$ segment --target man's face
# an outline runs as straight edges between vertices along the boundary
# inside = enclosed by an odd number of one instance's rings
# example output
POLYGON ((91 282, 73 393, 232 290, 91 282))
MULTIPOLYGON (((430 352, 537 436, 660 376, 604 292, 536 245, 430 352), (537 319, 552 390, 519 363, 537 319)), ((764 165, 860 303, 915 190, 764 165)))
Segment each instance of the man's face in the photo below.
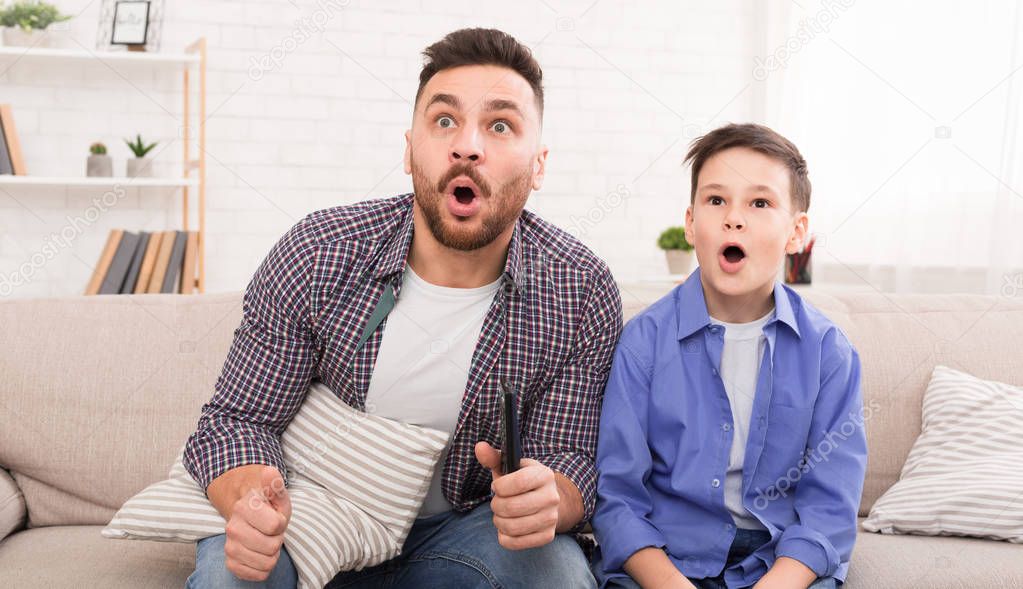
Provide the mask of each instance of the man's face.
POLYGON ((412 175, 416 203, 436 239, 444 246, 465 251, 477 249, 491 243, 517 220, 531 191, 540 188, 544 177, 547 148, 540 145, 540 116, 532 89, 526 80, 509 68, 487 65, 472 65, 443 70, 434 75, 423 89, 415 108, 412 128, 406 132, 405 172, 412 175))
POLYGON ((699 173, 694 201, 686 213, 686 237, 695 249, 701 272, 702 281, 716 292, 729 296, 763 293, 772 288, 785 254, 799 252, 808 224, 807 214, 792 210, 789 169, 777 160, 747 148, 738 147, 721 151, 708 159, 699 173))

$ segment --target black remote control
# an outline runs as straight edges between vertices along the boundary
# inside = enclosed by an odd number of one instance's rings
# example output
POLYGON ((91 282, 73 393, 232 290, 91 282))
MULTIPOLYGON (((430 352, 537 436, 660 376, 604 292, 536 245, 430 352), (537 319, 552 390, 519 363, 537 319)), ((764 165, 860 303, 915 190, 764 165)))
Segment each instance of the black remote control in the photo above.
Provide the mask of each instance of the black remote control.
POLYGON ((521 456, 521 450, 518 423, 517 406, 517 395, 503 378, 502 381, 501 417, 503 438, 502 457, 503 474, 509 474, 518 470, 521 456))

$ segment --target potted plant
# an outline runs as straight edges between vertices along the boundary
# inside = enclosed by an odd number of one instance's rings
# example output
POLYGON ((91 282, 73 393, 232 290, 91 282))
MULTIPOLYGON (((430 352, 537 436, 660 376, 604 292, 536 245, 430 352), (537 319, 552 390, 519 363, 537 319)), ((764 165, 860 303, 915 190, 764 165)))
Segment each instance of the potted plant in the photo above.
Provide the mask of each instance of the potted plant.
POLYGON ((67 21, 71 16, 61 14, 56 7, 48 3, 36 0, 18 0, 13 3, 0 9, 0 23, 4 28, 4 44, 14 46, 43 47, 49 46, 49 36, 45 30, 51 23, 67 21))
POLYGON ((126 167, 126 175, 129 177, 146 177, 151 176, 151 160, 145 157, 147 153, 153 149, 157 144, 156 142, 145 145, 140 135, 137 135, 136 140, 132 142, 125 138, 125 142, 134 154, 136 158, 128 159, 126 167))
POLYGON ((108 177, 112 176, 112 161, 109 155, 107 155, 107 148, 103 143, 97 142, 91 145, 89 149, 90 155, 87 160, 87 176, 92 177, 108 177))
POLYGON ((684 228, 680 226, 670 227, 661 233, 657 242, 659 248, 664 250, 670 275, 686 275, 690 272, 693 256, 693 246, 686 241, 684 228))

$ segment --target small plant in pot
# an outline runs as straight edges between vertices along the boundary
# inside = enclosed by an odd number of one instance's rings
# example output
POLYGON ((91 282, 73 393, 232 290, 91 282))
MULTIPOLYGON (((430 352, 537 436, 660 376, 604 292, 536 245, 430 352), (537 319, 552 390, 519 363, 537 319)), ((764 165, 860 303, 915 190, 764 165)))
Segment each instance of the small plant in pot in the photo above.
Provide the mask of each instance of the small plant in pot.
POLYGON ((659 248, 665 251, 669 273, 675 275, 688 275, 693 262, 693 246, 686 241, 684 228, 680 226, 670 227, 661 233, 657 242, 659 248))
POLYGON ((157 145, 157 141, 146 146, 139 134, 133 142, 125 138, 125 142, 134 154, 136 158, 129 159, 126 164, 126 175, 131 178, 138 177, 147 177, 151 176, 151 159, 144 157, 157 145))
POLYGON ((87 176, 92 177, 108 177, 112 176, 112 160, 107 153, 107 148, 103 143, 97 142, 90 145, 90 155, 87 160, 87 176))
POLYGON ((0 8, 0 23, 4 28, 3 34, 4 44, 11 46, 44 47, 49 46, 49 34, 45 31, 51 24, 69 20, 71 16, 61 14, 56 7, 48 3, 36 0, 19 0, 9 5, 0 8))

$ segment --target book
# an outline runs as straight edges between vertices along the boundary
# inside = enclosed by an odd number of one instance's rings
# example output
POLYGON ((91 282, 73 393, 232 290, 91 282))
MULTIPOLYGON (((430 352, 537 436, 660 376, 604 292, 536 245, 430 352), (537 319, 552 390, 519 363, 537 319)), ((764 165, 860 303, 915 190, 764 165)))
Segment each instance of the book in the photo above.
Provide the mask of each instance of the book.
POLYGON ((182 268, 181 294, 191 294, 195 291, 197 270, 196 266, 198 246, 198 233, 194 231, 189 231, 187 237, 184 260, 182 268))
POLYGON ((121 294, 129 294, 133 293, 139 276, 143 259, 150 237, 150 233, 140 231, 139 234, 138 244, 135 249, 126 277, 122 284, 120 291, 121 294))
POLYGON ((162 232, 162 237, 154 268, 147 289, 147 293, 160 293, 163 284, 164 278, 168 270, 168 265, 173 248, 175 237, 175 231, 171 230, 162 232))
POLYGON ((130 231, 124 231, 113 258, 101 284, 99 294, 119 294, 123 283, 128 272, 139 238, 138 234, 130 231))
POLYGON ((93 295, 98 294, 103 280, 113 258, 124 231, 119 229, 114 229, 109 233, 107 241, 103 249, 99 260, 95 268, 85 291, 84 295, 93 295))
POLYGON ((0 120, 0 174, 5 175, 13 175, 13 168, 11 162, 10 156, 3 130, 2 120, 0 120))
POLYGON ((139 275, 134 288, 134 294, 147 293, 149 283, 155 266, 157 255, 161 245, 162 237, 162 232, 152 232, 149 241, 147 245, 139 275))
POLYGON ((9 104, 0 104, 0 124, 2 124, 4 138, 12 169, 14 175, 27 175, 13 117, 13 113, 9 104))
POLYGON ((175 231, 175 236, 172 251, 160 293, 176 293, 180 291, 180 286, 179 282, 181 278, 183 257, 187 239, 187 234, 183 231, 175 231))

